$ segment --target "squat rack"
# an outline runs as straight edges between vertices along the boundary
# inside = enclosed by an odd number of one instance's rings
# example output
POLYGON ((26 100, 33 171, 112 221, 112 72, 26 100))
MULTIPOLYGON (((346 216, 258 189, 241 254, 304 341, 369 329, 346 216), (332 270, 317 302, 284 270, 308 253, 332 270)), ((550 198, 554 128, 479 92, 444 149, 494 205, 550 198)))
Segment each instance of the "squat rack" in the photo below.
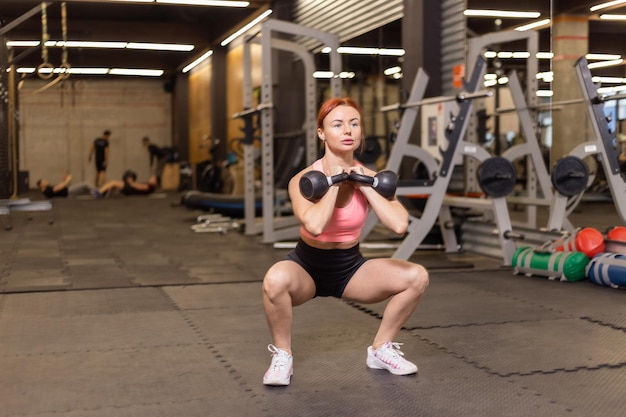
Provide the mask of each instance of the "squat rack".
MULTIPOLYGON (((486 66, 485 60, 480 56, 476 61, 469 81, 464 81, 466 93, 451 97, 441 97, 440 101, 456 100, 459 106, 459 110, 445 134, 448 144, 447 150, 440 150, 441 162, 437 163, 434 157, 420 146, 409 144, 410 135, 418 112, 418 108, 423 102, 437 100, 437 98, 422 100, 429 78, 421 68, 413 83, 408 102, 402 116, 397 138, 388 160, 386 169, 397 171, 404 156, 417 158, 425 165, 432 178, 426 180, 417 180, 399 181, 396 195, 429 195, 421 217, 410 216, 410 224, 405 237, 393 255, 394 258, 407 259, 412 255, 430 231, 438 218, 447 252, 457 251, 459 246, 454 231, 448 227, 452 221, 450 207, 477 208, 484 211, 491 211, 494 215, 505 264, 510 265, 515 248, 515 244, 510 238, 512 232, 507 204, 505 197, 491 198, 471 198, 446 196, 454 165, 461 163, 464 156, 469 156, 482 162, 490 158, 489 152, 477 145, 463 140, 473 108, 473 99, 488 95, 477 90, 482 84, 486 66)), ((374 213, 370 212, 361 237, 363 241, 374 228, 378 221, 374 213)))
MULTIPOLYGON (((331 48, 330 57, 330 70, 335 75, 330 82, 332 97, 341 95, 341 83, 339 76, 341 69, 341 61, 338 53, 339 41, 337 36, 282 20, 269 19, 261 24, 260 41, 255 37, 249 38, 244 44, 243 111, 234 117, 251 117, 253 113, 261 113, 261 158, 262 220, 258 222, 256 216, 255 165, 252 130, 247 128, 244 142, 244 218, 246 235, 256 235, 262 232, 264 244, 297 237, 299 233, 299 225, 295 216, 276 216, 276 199, 274 173, 274 115, 273 92, 274 84, 272 62, 273 49, 291 52, 303 61, 305 75, 305 103, 306 159, 307 165, 312 164, 317 157, 316 115, 317 109, 315 81, 313 74, 315 70, 313 59, 309 51, 298 43, 273 37, 274 34, 314 38, 331 48), (251 42, 260 42, 262 63, 261 72, 262 81, 260 103, 254 108, 253 103, 251 42)), ((251 118, 246 122, 251 124, 251 118)))
MULTIPOLYGON (((575 64, 575 68, 595 138, 591 140, 578 145, 568 155, 583 159, 590 156, 598 156, 603 167, 616 209, 622 221, 626 224, 626 179, 620 169, 618 161, 618 152, 614 145, 616 137, 609 127, 607 118, 604 113, 604 101, 613 99, 611 97, 603 98, 597 93, 597 86, 593 83, 591 73, 588 67, 588 63, 585 57, 581 57, 575 64)), ((560 230, 562 226, 560 213, 565 211, 568 201, 568 197, 555 192, 554 203, 551 207, 548 226, 549 230, 560 230)))

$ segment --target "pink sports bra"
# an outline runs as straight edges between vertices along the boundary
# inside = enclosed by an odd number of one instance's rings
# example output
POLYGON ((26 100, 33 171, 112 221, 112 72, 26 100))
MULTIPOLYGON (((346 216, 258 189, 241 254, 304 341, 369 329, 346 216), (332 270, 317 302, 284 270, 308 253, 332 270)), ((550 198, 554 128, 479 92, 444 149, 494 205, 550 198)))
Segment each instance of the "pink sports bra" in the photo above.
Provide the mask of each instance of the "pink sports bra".
MULTIPOLYGON (((357 189, 355 189, 351 201, 344 207, 335 207, 332 216, 330 220, 321 234, 317 236, 313 236, 305 229, 301 227, 301 234, 313 240, 324 242, 347 242, 355 240, 359 238, 366 219, 369 207, 366 197, 357 189)), ((323 172, 321 158, 313 163, 312 168, 323 172)))

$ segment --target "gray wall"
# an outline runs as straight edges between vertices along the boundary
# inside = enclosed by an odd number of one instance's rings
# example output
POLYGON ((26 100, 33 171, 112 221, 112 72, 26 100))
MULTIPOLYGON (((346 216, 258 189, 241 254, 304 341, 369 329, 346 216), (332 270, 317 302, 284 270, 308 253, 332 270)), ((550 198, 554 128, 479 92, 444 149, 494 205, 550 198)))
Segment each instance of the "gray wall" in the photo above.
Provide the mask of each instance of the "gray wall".
POLYGON ((171 94, 165 91, 162 80, 129 79, 87 79, 75 77, 35 94, 34 90, 46 84, 38 80, 29 80, 20 88, 20 170, 29 171, 30 187, 34 189, 37 179, 44 177, 53 182, 60 180, 64 171, 71 172, 75 182, 84 181, 94 184, 95 172, 94 162, 87 162, 88 153, 94 139, 107 129, 112 132, 110 140, 110 158, 107 179, 120 179, 124 170, 131 169, 137 172, 140 180, 145 179, 150 175, 148 152, 142 145, 141 138, 148 135, 155 144, 171 146, 172 140, 171 94))

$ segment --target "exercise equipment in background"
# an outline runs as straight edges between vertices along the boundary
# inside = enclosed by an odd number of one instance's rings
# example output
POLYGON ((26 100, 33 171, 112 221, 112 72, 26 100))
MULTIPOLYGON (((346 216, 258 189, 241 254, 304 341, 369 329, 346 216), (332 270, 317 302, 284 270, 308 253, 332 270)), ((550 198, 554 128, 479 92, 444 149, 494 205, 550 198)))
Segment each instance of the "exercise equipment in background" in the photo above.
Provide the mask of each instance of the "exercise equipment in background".
POLYGON ((512 162, 505 158, 501 157, 490 157, 481 163, 477 172, 479 186, 485 194, 493 198, 504 197, 510 194, 514 189, 516 182, 516 175, 515 168, 512 162))
POLYGON ((597 230, 590 227, 586 227, 567 234, 560 239, 549 244, 555 251, 562 252, 582 252, 589 258, 591 258, 605 250, 605 240, 603 235, 597 230))
POLYGON ((602 253, 593 257, 586 268, 586 273, 589 278, 594 284, 616 288, 626 288, 626 254, 618 253, 602 253))
POLYGON ((191 226, 191 230, 196 233, 218 233, 224 235, 233 230, 237 230, 241 227, 239 222, 217 213, 213 214, 201 215, 197 217, 197 223, 191 226))
MULTIPOLYGON (((457 252, 461 246, 454 229, 451 208, 466 208, 492 214, 495 221, 499 246, 495 251, 497 256, 502 256, 505 265, 510 265, 511 257, 515 250, 515 243, 504 234, 511 232, 510 218, 505 197, 471 198, 464 196, 448 196, 447 192, 455 165, 465 157, 483 163, 492 157, 485 149, 474 144, 464 141, 473 107, 474 99, 488 97, 493 93, 488 90, 479 90, 483 85, 486 61, 479 56, 468 79, 463 81, 465 91, 454 96, 438 97, 423 99, 429 77, 421 68, 413 82, 407 103, 382 107, 380 111, 403 110, 400 126, 396 140, 387 160, 386 169, 395 172, 399 171, 403 158, 411 158, 421 161, 429 178, 421 180, 400 180, 396 192, 399 199, 417 195, 427 197, 420 218, 410 213, 410 225, 400 245, 393 254, 394 258, 409 259, 438 221, 447 252, 457 252), (442 104, 451 103, 455 109, 445 113, 446 122, 440 130, 438 120, 432 120, 433 139, 432 150, 410 143, 413 128, 421 107, 427 104, 442 104), (443 132, 441 143, 437 142, 437 132, 443 132)), ((514 178, 514 174, 510 171, 495 173, 485 170, 481 182, 486 192, 498 195, 504 193, 514 178)), ((361 236, 364 241, 378 222, 377 216, 370 212, 361 236)), ((498 164, 496 160, 487 164, 498 164)), ((426 139, 430 143, 430 135, 426 139)))
MULTIPOLYGON (((615 146, 616 136, 614 130, 609 127, 604 107, 605 101, 620 99, 620 95, 606 96, 600 96, 598 92, 598 85, 593 81, 586 57, 581 57, 576 61, 575 68, 590 122, 592 133, 592 139, 577 146, 567 155, 578 159, 570 159, 558 170, 566 173, 553 184, 564 190, 558 190, 550 207, 550 214, 548 224, 548 230, 562 230, 562 214, 567 208, 572 210, 572 205, 569 199, 576 198, 565 195, 561 191, 569 192, 582 187, 585 167, 581 166, 581 161, 588 157, 592 157, 598 160, 604 172, 618 214, 621 220, 626 223, 626 201, 623 197, 626 192, 626 177, 622 174, 619 164, 619 152, 615 146)), ((588 176, 587 186, 591 184, 592 178, 588 176)), ((581 191, 577 197, 583 196, 581 191)))
POLYGON ((583 252, 541 252, 530 246, 522 246, 515 251, 512 259, 512 263, 514 274, 523 274, 527 276, 541 276, 562 281, 578 281, 586 279, 586 268, 589 262, 589 258, 583 252))
MULTIPOLYGON (((243 196, 237 195, 222 194, 216 193, 207 193, 193 190, 182 193, 180 204, 190 209, 196 209, 214 213, 218 213, 222 215, 234 218, 244 218, 244 213, 245 205, 243 196)), ((262 206, 261 197, 257 196, 254 209, 258 216, 262 211, 262 206)))
POLYGON ((589 177, 589 172, 587 166, 580 158, 571 155, 560 158, 556 163, 553 168, 551 175, 552 184, 557 191, 564 196, 571 197, 580 194, 587 188, 589 177))

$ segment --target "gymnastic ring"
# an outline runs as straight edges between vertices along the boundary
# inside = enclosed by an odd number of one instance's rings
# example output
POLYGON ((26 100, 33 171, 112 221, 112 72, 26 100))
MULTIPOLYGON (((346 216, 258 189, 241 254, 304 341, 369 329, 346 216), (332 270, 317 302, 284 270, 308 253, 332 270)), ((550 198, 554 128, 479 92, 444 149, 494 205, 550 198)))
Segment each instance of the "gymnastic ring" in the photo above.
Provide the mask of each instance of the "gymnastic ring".
POLYGON ((69 64, 61 64, 59 67, 59 76, 63 77, 64 79, 69 77, 70 75, 71 65, 69 64))
POLYGON ((37 75, 42 79, 48 80, 54 76, 54 66, 51 64, 46 62, 41 64, 36 68, 37 75), (51 70, 49 74, 45 74, 41 72, 42 69, 46 69, 46 68, 51 70))

